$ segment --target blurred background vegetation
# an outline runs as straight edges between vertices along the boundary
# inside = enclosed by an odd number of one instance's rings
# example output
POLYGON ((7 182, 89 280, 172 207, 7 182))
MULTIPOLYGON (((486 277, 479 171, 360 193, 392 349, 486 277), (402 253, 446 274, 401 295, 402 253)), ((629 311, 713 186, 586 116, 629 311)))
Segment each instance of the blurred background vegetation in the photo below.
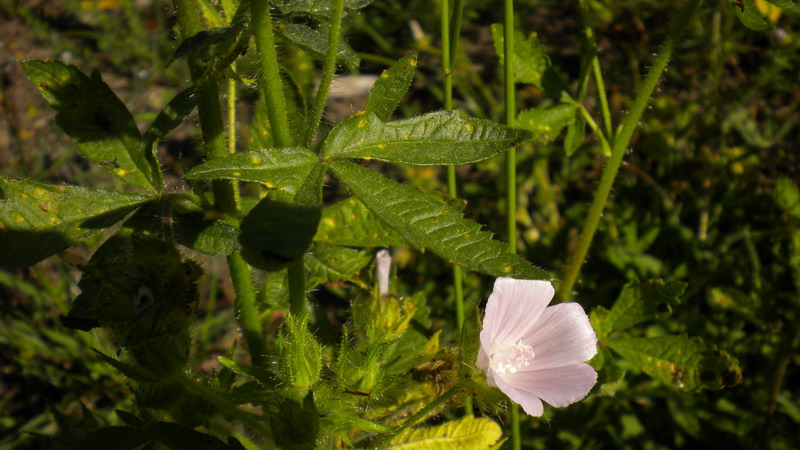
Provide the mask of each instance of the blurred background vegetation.
MULTIPOLYGON (((705 1, 663 78, 633 140, 577 288, 577 298, 588 311, 597 306, 609 307, 628 280, 669 279, 688 283, 683 300, 668 317, 641 329, 642 336, 690 333, 738 358, 743 374, 743 384, 730 389, 692 393, 653 380, 631 365, 606 366, 590 399, 560 412, 552 422, 529 419, 523 422, 525 445, 552 448, 671 448, 688 446, 790 448, 800 447, 800 356, 797 351, 800 307, 798 246, 792 242, 793 220, 775 201, 775 185, 781 177, 799 182, 800 18, 759 3, 775 28, 765 33, 745 29, 734 15, 735 1, 705 1)), ((140 121, 151 120, 174 94, 189 84, 185 64, 166 65, 179 41, 169 0, 4 0, 0 10, 0 173, 51 183, 121 186, 78 154, 52 120, 54 115, 23 73, 19 60, 51 57, 74 63, 87 73, 95 68, 140 121)), ((95 357, 91 349, 110 345, 101 332, 86 333, 63 329, 58 320, 76 294, 79 272, 63 260, 86 257, 103 241, 101 237, 33 267, 0 276, 0 446, 35 447, 37 433, 55 433, 54 423, 87 420, 115 424, 114 411, 133 401, 121 375, 95 357)), ((576 153, 567 159, 560 142, 523 146, 518 155, 519 252, 538 265, 560 273, 575 242, 603 164, 601 145, 590 134, 576 153)), ((377 74, 393 61, 416 49, 421 53, 418 75, 400 111, 405 117, 442 108, 437 8, 429 0, 378 0, 347 21, 346 38, 363 62, 351 75, 377 74)), ((676 12, 676 2, 663 0, 592 0, 589 4, 612 114, 621 120, 676 12)), ((497 2, 468 0, 454 77, 456 106, 471 116, 502 119, 501 77, 488 26, 503 21, 497 2)), ((566 81, 578 79, 581 39, 576 0, 517 0, 517 27, 526 33, 537 32, 566 81)), ((211 372, 217 363, 208 356, 224 352, 238 336, 230 310, 231 290, 222 262, 197 255, 207 270, 202 296, 204 309, 195 328, 198 368, 211 372)), ((438 327, 444 328, 446 342, 454 342, 450 267, 433 256, 396 248, 401 293, 424 295, 438 327)), ((503 238, 501 157, 476 165, 457 169, 466 214, 503 238)), ((183 189, 178 176, 198 160, 196 117, 172 132, 158 151, 176 189, 183 189)), ((347 320, 347 289, 316 292, 321 342, 334 345, 337 337, 323 335, 347 320)), ((359 78, 347 78, 335 91, 325 120, 332 122, 362 107, 365 91, 359 89, 359 78)), ((237 124, 241 148, 260 142, 249 125, 258 113, 254 88, 238 83, 237 124)), ((287 71, 299 86, 313 87, 316 62, 300 50, 281 49, 287 71)), ((444 191, 444 172, 437 168, 395 168, 393 175, 426 189, 444 191)), ((466 280, 466 298, 477 305, 487 297, 492 281, 472 273, 466 280)), ((520 84, 519 110, 549 102, 544 91, 520 84)), ((586 107, 599 118, 591 84, 586 107)), ((239 62, 245 77, 249 69, 247 55, 239 62)))

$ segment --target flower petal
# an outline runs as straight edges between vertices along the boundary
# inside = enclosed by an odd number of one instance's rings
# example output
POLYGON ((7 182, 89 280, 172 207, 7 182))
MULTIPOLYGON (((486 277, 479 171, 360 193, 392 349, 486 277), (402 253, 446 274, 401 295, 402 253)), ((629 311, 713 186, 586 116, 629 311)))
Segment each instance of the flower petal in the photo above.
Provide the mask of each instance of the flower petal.
POLYGON ((498 278, 494 285, 493 291, 487 302, 483 324, 483 328, 480 334, 481 344, 487 353, 492 353, 491 344, 496 343, 516 342, 531 329, 554 296, 554 290, 550 282, 539 280, 519 280, 507 278, 498 278))
POLYGON ((532 347, 536 357, 530 361, 530 367, 525 367, 521 372, 529 372, 589 361, 597 352, 597 338, 586 314, 579 303, 565 303, 548 307, 541 315, 536 324, 522 339, 524 343, 532 347))
POLYGON ((543 405, 541 400, 535 395, 526 391, 514 388, 504 381, 499 376, 495 376, 495 380, 497 381, 498 388, 504 393, 513 401, 521 406, 525 412, 527 414, 533 417, 540 417, 543 413, 543 405))
POLYGON ((503 391, 513 400, 518 401, 502 388, 502 384, 506 384, 517 391, 523 392, 528 396, 534 396, 556 407, 563 407, 583 399, 595 384, 597 379, 597 374, 593 368, 587 364, 580 363, 530 372, 518 372, 514 374, 504 374, 501 384, 498 376, 494 378, 503 391))

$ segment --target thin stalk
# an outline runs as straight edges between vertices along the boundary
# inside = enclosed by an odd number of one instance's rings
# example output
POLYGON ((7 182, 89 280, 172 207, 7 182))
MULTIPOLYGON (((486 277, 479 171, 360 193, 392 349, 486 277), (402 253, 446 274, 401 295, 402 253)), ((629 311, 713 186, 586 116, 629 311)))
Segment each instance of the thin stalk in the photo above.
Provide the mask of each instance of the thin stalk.
POLYGON ((454 386, 434 400, 408 419, 402 424, 395 428, 391 431, 372 444, 372 448, 382 448, 395 436, 426 418, 430 413, 448 400, 460 390, 459 386, 454 386))
MULTIPOLYGON (((227 258, 236 296, 235 301, 236 317, 245 337, 253 365, 264 363, 265 345, 255 299, 255 294, 249 268, 239 254, 233 254, 227 258)), ((228 154, 225 142, 219 94, 216 77, 203 77, 203 69, 200 62, 191 58, 189 62, 192 79, 195 84, 201 129, 209 158, 223 157, 228 154)), ((195 35, 202 30, 200 15, 193 0, 175 0, 174 3, 179 24, 184 38, 195 35)), ((221 211, 234 215, 237 210, 237 200, 231 182, 226 180, 215 180, 212 185, 215 204, 221 211)))
MULTIPOLYGON (((505 121, 508 126, 513 126, 515 122, 516 111, 515 104, 514 51, 514 9, 513 0, 504 0, 504 89, 505 121)), ((506 176, 507 184, 506 188, 507 206, 507 229, 509 252, 513 254, 517 253, 516 243, 517 239, 516 220, 516 148, 511 147, 506 153, 506 176)), ((516 403, 512 403, 510 421, 512 437, 511 441, 512 449, 521 450, 521 438, 519 420, 519 407, 516 403)))
MULTIPOLYGON (((591 64, 596 86, 598 96, 601 108, 601 112, 605 129, 605 133, 609 140, 613 140, 613 129, 604 82, 598 56, 595 54, 592 59, 591 64)), ((579 8, 581 20, 583 26, 586 39, 592 49, 596 49, 596 44, 592 27, 589 18, 588 8, 586 0, 579 0, 579 8)))
MULTIPOLYGON (((449 0, 441 0, 441 23, 442 45, 442 67, 444 83, 444 107, 448 112, 453 110, 453 75, 452 70, 455 57, 461 18, 463 13, 463 0, 457 0, 452 16, 449 11, 449 0)), ((456 324, 459 336, 463 328, 464 318, 463 272, 460 266, 453 265, 453 283, 455 302, 456 324)), ((447 166, 447 173, 448 193, 453 199, 458 196, 455 166, 447 166)), ((468 402, 465 407, 467 414, 472 415, 472 405, 468 402)))
POLYGON ((212 403, 225 415, 236 418, 241 422, 256 430, 266 437, 271 437, 271 431, 255 416, 242 410, 223 396, 209 388, 182 372, 181 372, 173 378, 187 389, 186 390, 212 403))
POLYGON ((286 112, 286 104, 283 89, 283 84, 280 76, 272 22, 269 7, 269 0, 251 0, 251 24, 261 66, 261 73, 260 77, 263 95, 266 103, 274 143, 276 147, 288 147, 292 144, 286 112))
POLYGON ((557 298, 563 301, 569 299, 605 207, 620 165, 638 123, 651 95, 655 88, 665 68, 675 46, 684 32, 692 16, 699 6, 702 0, 688 0, 669 33, 642 85, 642 89, 637 95, 628 114, 614 139, 612 150, 612 154, 605 167, 577 245, 564 276, 564 280, 557 294, 557 298))
MULTIPOLYGON (((269 9, 269 0, 252 0, 251 5, 253 33, 260 59, 261 67, 261 83, 273 137, 273 141, 276 147, 290 147, 292 143, 286 112, 286 105, 282 81, 280 76, 271 17, 269 9)), ((305 285, 305 274, 301 257, 297 262, 293 263, 289 270, 290 304, 293 312, 305 303, 305 291, 296 288, 305 285)))
POLYGON ((329 27, 328 48, 323 68, 322 76, 311 114, 308 121, 308 126, 305 138, 305 146, 310 147, 319 127, 321 119, 327 99, 330 87, 334 74, 337 59, 344 5, 344 0, 332 0, 331 19, 331 23, 329 27))
MULTIPOLYGON (((236 152, 236 82, 233 78, 229 78, 228 81, 227 102, 228 112, 228 153, 232 154, 236 152)), ((236 182, 232 182, 232 186, 236 210, 239 211, 240 207, 240 197, 239 184, 236 182)))

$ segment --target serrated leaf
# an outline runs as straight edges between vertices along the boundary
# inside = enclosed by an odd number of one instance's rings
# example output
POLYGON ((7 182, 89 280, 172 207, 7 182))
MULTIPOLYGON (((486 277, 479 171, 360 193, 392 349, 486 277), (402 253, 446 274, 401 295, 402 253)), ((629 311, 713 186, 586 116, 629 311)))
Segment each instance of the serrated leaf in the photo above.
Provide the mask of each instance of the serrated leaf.
POLYGON ((323 244, 318 244, 311 248, 304 258, 306 268, 311 274, 320 278, 327 282, 338 282, 350 280, 358 274, 362 269, 368 265, 372 257, 364 251, 349 248, 323 244))
POLYGON ((174 423, 164 422, 151 422, 144 425, 142 429, 169 448, 174 450, 195 449, 224 450, 229 450, 230 447, 218 438, 174 423))
MULTIPOLYGON (((516 83, 528 83, 546 91, 550 95, 555 98, 560 98, 561 94, 566 88, 563 82, 555 71, 551 61, 544 47, 535 32, 530 34, 527 39, 521 31, 515 29, 514 34, 514 79, 516 83)), ((500 65, 504 65, 504 27, 500 24, 493 24, 491 30, 494 47, 499 59, 500 65)))
POLYGON ((406 241, 393 229, 389 227, 370 211, 355 197, 351 197, 334 204, 324 210, 314 241, 343 246, 360 247, 388 247, 405 245, 406 241))
POLYGON ((417 63, 417 53, 415 52, 402 58, 390 68, 382 72, 373 85, 369 93, 366 109, 364 109, 364 116, 369 117, 372 113, 380 120, 386 122, 402 100, 408 90, 413 79, 417 63))
MULTIPOLYGON (((328 40, 328 31, 324 28, 313 28, 307 25, 287 22, 288 23, 280 23, 276 28, 277 33, 288 41, 307 51, 313 55, 322 58, 326 57, 329 45, 328 40)), ((360 63, 360 59, 352 49, 344 42, 340 42, 337 52, 337 61, 357 67, 360 63)))
POLYGON ((125 106, 102 79, 97 71, 92 72, 91 77, 87 77, 76 66, 58 61, 38 60, 29 60, 21 62, 29 78, 37 87, 49 104, 56 112, 56 122, 73 140, 80 152, 116 177, 133 186, 150 191, 157 191, 161 188, 153 174, 161 170, 150 151, 146 150, 134 119, 125 106))
POLYGON ((262 149, 247 151, 209 160, 193 168, 184 177, 188 179, 201 180, 226 179, 261 183, 271 189, 282 189, 290 193, 295 193, 299 185, 303 183, 317 162, 317 156, 308 149, 300 147, 274 149, 262 149))
POLYGON ((298 188, 294 196, 282 191, 272 191, 253 208, 242 221, 240 240, 243 258, 252 266, 269 271, 279 270, 286 267, 293 261, 302 256, 310 246, 319 224, 322 204, 322 185, 324 180, 325 168, 321 163, 312 166, 306 178, 298 188))
POLYGON ((47 185, 24 179, 0 178, 0 267, 8 269, 31 265, 93 235, 114 224, 131 211, 151 198, 145 195, 66 185, 47 185))
POLYGON ((717 350, 705 344, 698 338, 690 338, 682 334, 681 336, 665 336, 650 338, 629 338, 610 340, 606 342, 607 346, 641 368, 646 373, 660 382, 685 391, 694 391, 704 389, 718 389, 735 386, 741 382, 742 374, 737 360, 725 352, 717 350))
POLYGON ((394 450, 435 449, 472 448, 490 448, 497 445, 502 436, 502 429, 496 422, 486 417, 476 418, 472 416, 465 417, 435 426, 405 430, 393 438, 385 448, 394 450))
POLYGON ((89 450, 93 450, 101 448, 110 448, 122 450, 139 448, 143 445, 154 440, 150 434, 140 429, 128 427, 116 426, 111 426, 90 432, 85 439, 80 440, 69 447, 70 449, 79 450, 84 449, 89 450))
POLYGON ((547 144, 559 136, 563 128, 575 122, 576 116, 576 106, 572 104, 561 104, 554 106, 542 107, 529 109, 522 112, 518 115, 516 125, 531 132, 533 137, 533 141, 540 144, 547 144))
POLYGON ((677 305, 681 303, 680 297, 683 293, 687 285, 682 282, 662 280, 650 280, 644 283, 636 282, 630 282, 625 285, 610 311, 597 310, 592 313, 592 324, 600 338, 609 336, 614 333, 619 332, 645 321, 655 318, 659 314, 671 312, 671 306, 677 305))
POLYGON ((492 239, 492 234, 481 230, 480 225, 464 218, 461 212, 435 200, 416 189, 396 183, 375 172, 352 163, 343 161, 337 161, 330 164, 331 170, 364 205, 419 250, 430 250, 446 260, 489 275, 531 279, 552 279, 550 274, 533 266, 523 259, 508 252, 505 244, 492 239))
POLYGON ((341 123, 334 128, 323 146, 322 155, 327 159, 355 158, 374 159, 390 162, 418 165, 461 165, 483 160, 519 144, 529 138, 528 132, 481 119, 463 118, 454 112, 440 111, 419 116, 409 119, 384 123, 375 115, 355 117, 341 123))
POLYGON ((738 0, 730 2, 730 5, 740 22, 748 28, 755 31, 764 32, 772 30, 774 27, 766 21, 763 15, 758 10, 752 0, 738 0))

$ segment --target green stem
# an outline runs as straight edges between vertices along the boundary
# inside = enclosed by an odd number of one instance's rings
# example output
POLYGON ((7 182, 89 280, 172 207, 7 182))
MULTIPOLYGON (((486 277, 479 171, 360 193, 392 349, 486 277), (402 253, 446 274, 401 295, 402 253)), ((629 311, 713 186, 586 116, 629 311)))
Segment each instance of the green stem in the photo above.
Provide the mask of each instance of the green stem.
POLYGON ((266 437, 270 437, 272 432, 255 416, 240 409, 223 396, 194 379, 190 378, 187 374, 181 372, 173 378, 187 389, 187 391, 200 397, 212 403, 225 415, 236 418, 241 422, 256 430, 266 437))
POLYGON ((372 444, 372 448, 382 448, 395 436, 426 418, 430 413, 448 400, 460 390, 459 386, 454 386, 434 400, 408 419, 401 425, 395 428, 391 431, 372 444))
MULTIPOLYGON (((255 300, 255 294, 249 268, 238 253, 227 257, 236 296, 235 301, 236 317, 245 337, 253 364, 258 365, 264 362, 266 351, 255 300)), ((224 137, 224 129, 216 77, 203 75, 203 69, 199 61, 191 57, 189 62, 192 79, 195 84, 201 129, 209 158, 223 157, 228 154, 224 137)), ((175 0, 174 4, 184 39, 201 31, 200 15, 193 0, 175 0)), ((215 204, 221 211, 233 215, 237 212, 237 200, 233 184, 227 180, 215 180, 212 184, 215 204)))
POLYGON ((269 10, 269 0, 252 0, 251 4, 252 20, 251 24, 261 66, 261 81, 262 91, 267 107, 268 116, 275 146, 280 148, 292 146, 292 144, 286 112, 286 104, 283 89, 283 85, 280 75, 271 16, 269 10))
POLYGON ((317 133, 334 74, 337 59, 344 5, 344 0, 332 0, 331 11, 331 23, 329 27, 328 50, 327 52, 320 83, 309 120, 305 140, 305 146, 310 147, 317 133))
MULTIPOLYGON (((449 0, 441 0, 441 23, 442 45, 442 67, 444 82, 444 107, 448 112, 453 110, 453 75, 452 70, 455 57, 461 18, 463 13, 463 0, 456 0, 455 8, 452 17, 449 11, 449 0)), ((459 336, 462 330, 465 316, 464 307, 463 282, 463 273, 460 266, 453 265, 453 284, 455 300, 456 325, 459 336)), ((448 195, 453 198, 458 197, 455 166, 447 166, 448 195)), ((465 410, 470 416, 473 412, 471 403, 467 403, 465 410)))
MULTIPOLYGON (((599 59, 596 54, 592 57, 591 65, 594 76, 604 124, 605 128, 605 133, 609 139, 613 139, 613 129, 604 82, 602 75, 599 59)), ((594 37, 594 33, 590 22, 588 8, 586 0, 579 0, 579 6, 580 16, 587 42, 592 49, 596 49, 596 45, 594 37)))
POLYGON ((288 266, 288 275, 290 310, 290 314, 297 316, 306 314, 305 283, 305 270, 302 256, 288 266))
POLYGON ((604 169, 596 192, 575 251, 571 258, 562 283, 557 295, 558 299, 565 300, 569 299, 605 207, 620 165, 638 123, 651 95, 655 88, 664 70, 676 44, 684 32, 692 16, 699 6, 702 0, 688 0, 672 28, 667 39, 664 43, 644 81, 642 89, 635 98, 631 108, 614 140, 611 156, 604 169))
MULTIPOLYGON (((514 54, 514 9, 513 0, 504 0, 504 89, 505 121, 508 126, 514 126, 516 114, 515 101, 514 54)), ((506 175, 507 185, 506 189, 507 203, 507 229, 509 252, 513 254, 517 253, 516 243, 517 239, 516 220, 516 148, 512 148, 507 151, 506 160, 506 175)), ((519 406, 512 402, 510 422, 512 438, 511 443, 512 449, 521 450, 521 442, 519 420, 519 406)))

